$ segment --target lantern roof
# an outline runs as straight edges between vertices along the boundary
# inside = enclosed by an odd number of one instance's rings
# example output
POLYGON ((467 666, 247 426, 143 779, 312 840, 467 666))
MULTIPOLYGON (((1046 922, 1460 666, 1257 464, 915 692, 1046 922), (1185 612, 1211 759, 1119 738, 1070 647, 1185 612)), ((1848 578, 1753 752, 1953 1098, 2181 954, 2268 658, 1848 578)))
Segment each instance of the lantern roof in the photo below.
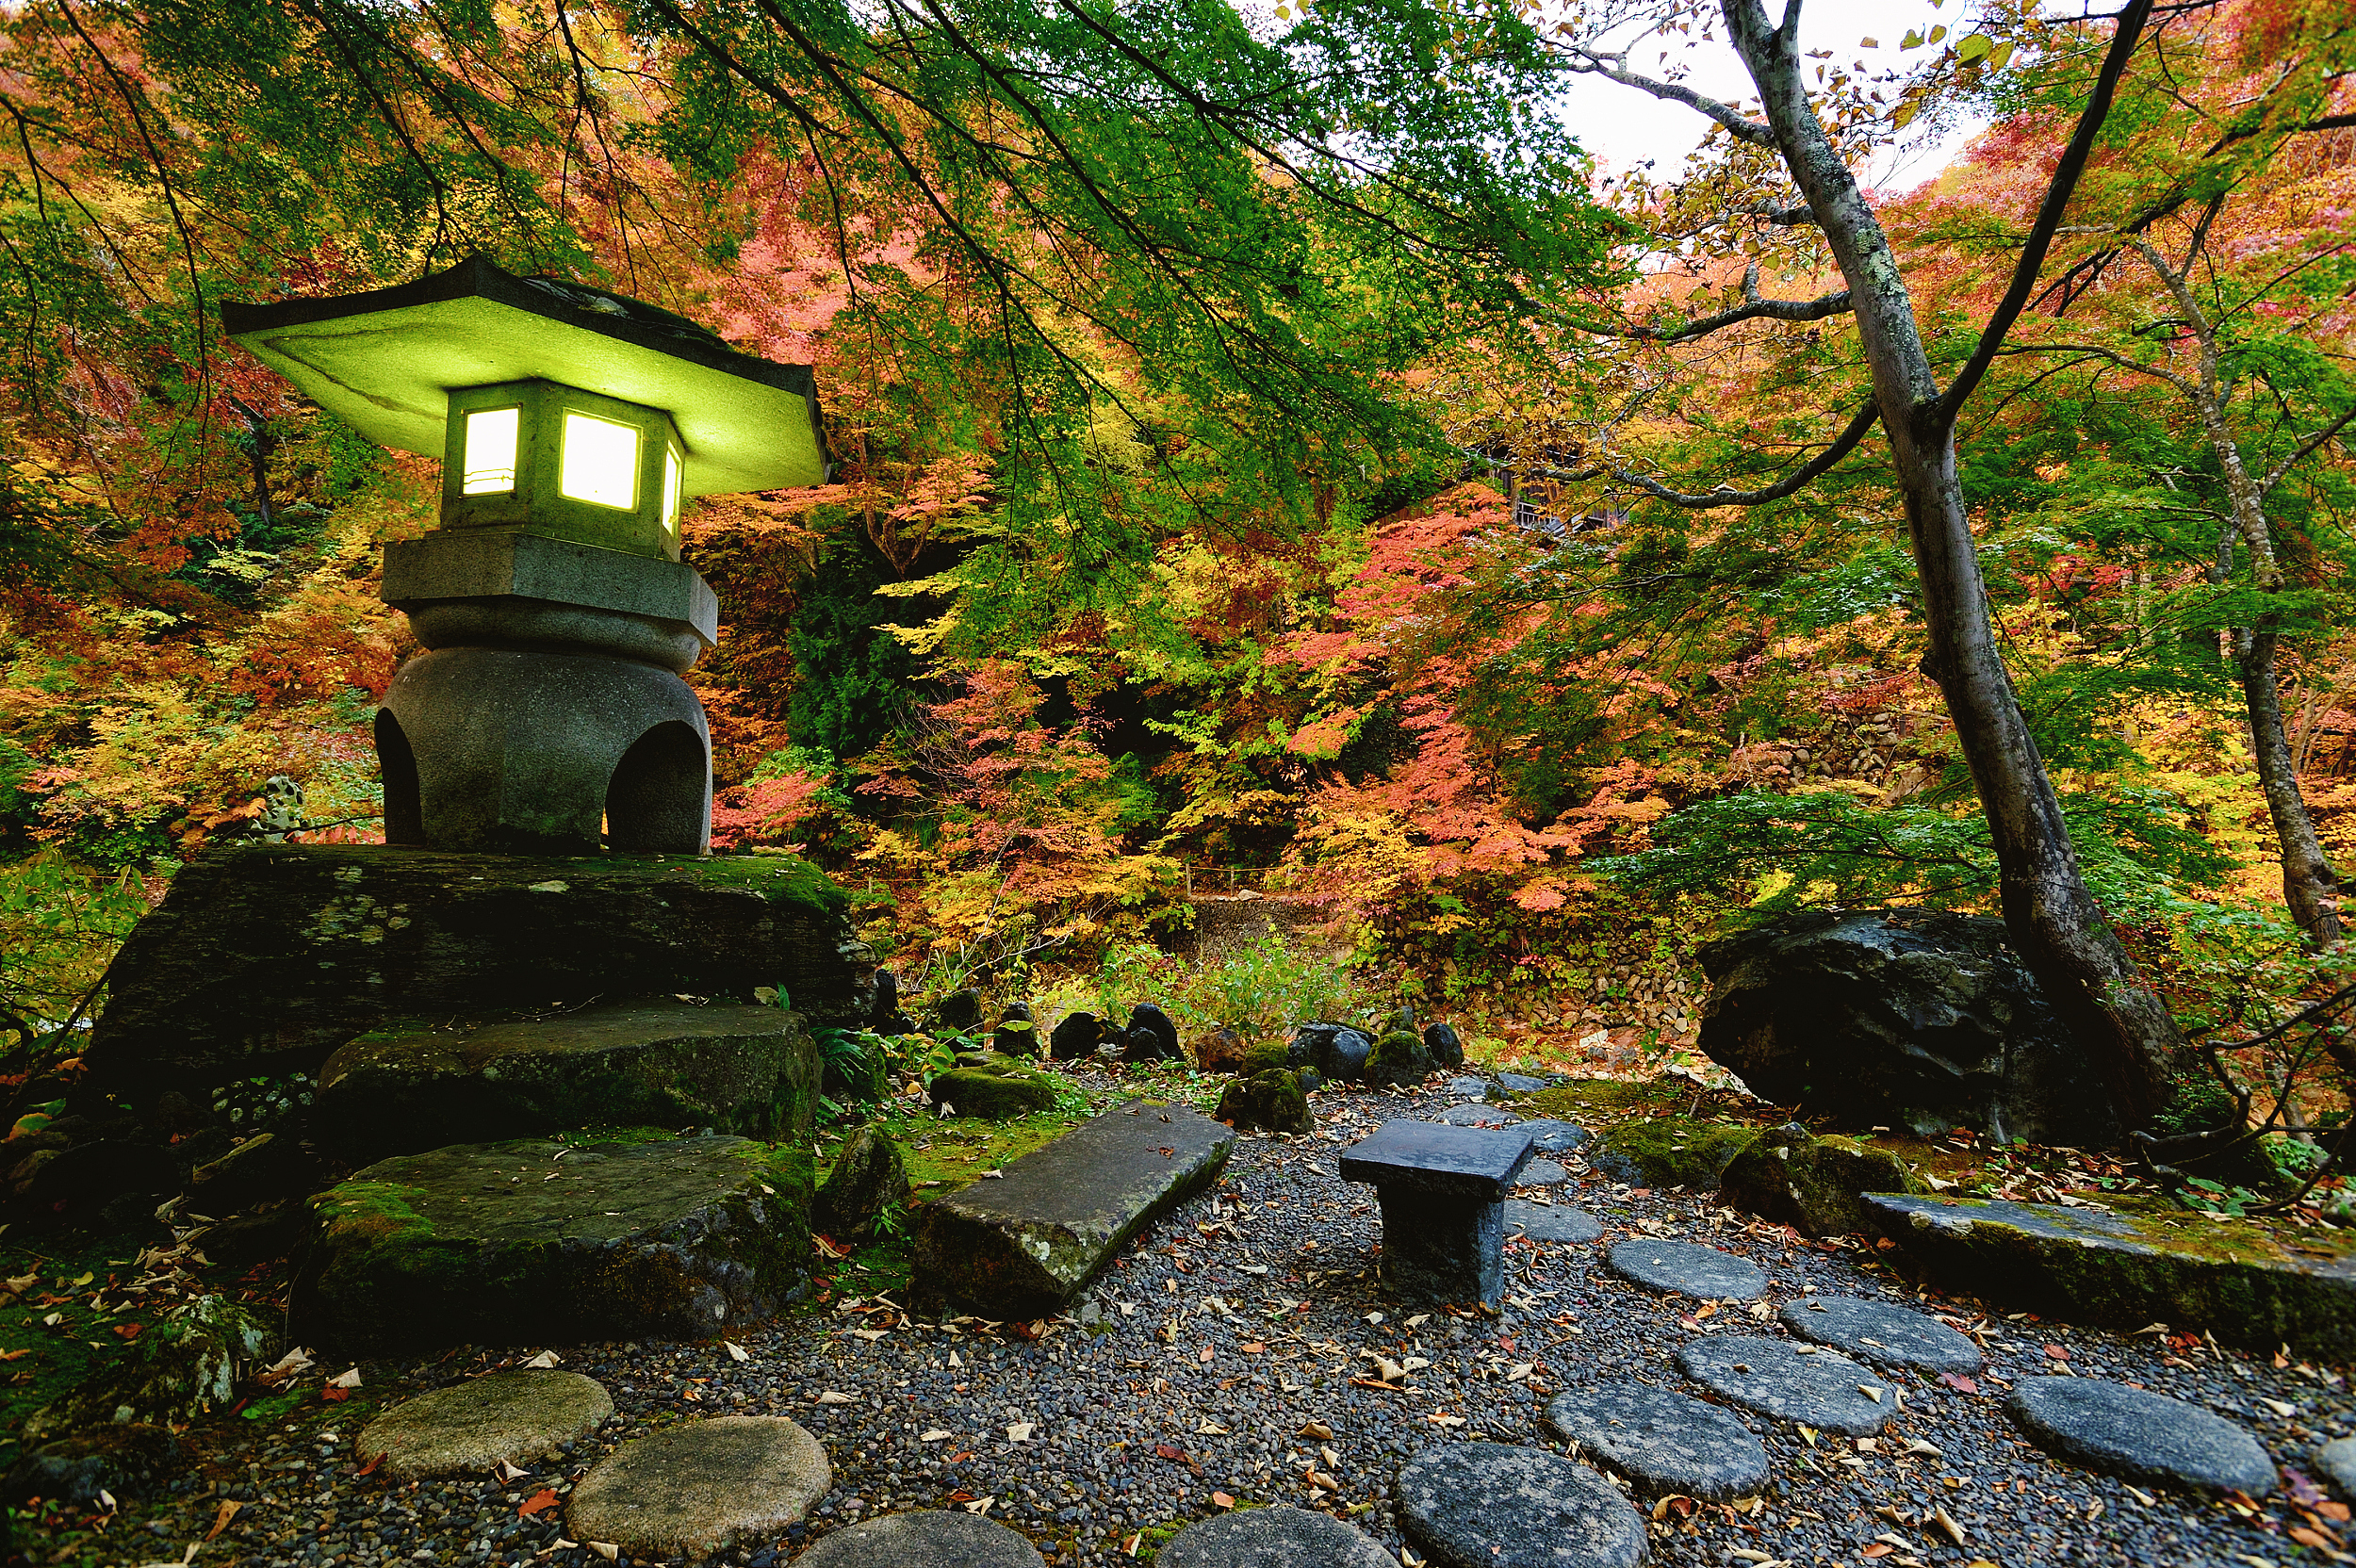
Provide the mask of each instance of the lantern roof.
POLYGON ((449 392, 466 387, 539 378, 665 411, 686 447, 682 489, 688 495, 736 493, 822 484, 826 467, 811 370, 735 351, 698 323, 639 301, 568 282, 516 276, 480 254, 412 284, 359 293, 221 306, 226 332, 324 408, 382 445, 429 456, 444 452, 449 392))

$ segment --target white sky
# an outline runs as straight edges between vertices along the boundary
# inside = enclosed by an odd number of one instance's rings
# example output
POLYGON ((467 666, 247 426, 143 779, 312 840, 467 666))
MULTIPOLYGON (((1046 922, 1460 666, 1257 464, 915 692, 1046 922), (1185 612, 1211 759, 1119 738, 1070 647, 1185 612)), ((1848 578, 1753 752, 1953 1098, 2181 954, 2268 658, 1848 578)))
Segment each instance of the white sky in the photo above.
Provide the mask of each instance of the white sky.
MULTIPOLYGON (((1610 173, 1653 159, 1655 178, 1675 175, 1710 123, 1693 110, 1598 78, 1571 97, 1562 121, 1610 173)), ((1953 37, 1967 33, 1974 6, 1969 0, 1806 0, 1801 14, 1802 49, 1830 48, 1843 69, 1861 59, 1873 72, 1929 57, 1929 51, 1905 52, 1896 46, 1909 28, 1925 33, 1934 25, 1945 24, 1953 37), (1857 45, 1871 36, 1881 47, 1863 51, 1857 45)), ((1934 176, 1983 125, 1975 122, 1936 139, 1916 138, 1871 170, 1868 184, 1906 190, 1934 176)), ((1685 86, 1729 102, 1750 98, 1752 86, 1720 30, 1718 41, 1672 57, 1693 62, 1685 86)), ((1661 74, 1660 43, 1650 43, 1631 54, 1629 68, 1642 75, 1661 74)), ((1765 0, 1771 18, 1783 13, 1779 0, 1765 0)))

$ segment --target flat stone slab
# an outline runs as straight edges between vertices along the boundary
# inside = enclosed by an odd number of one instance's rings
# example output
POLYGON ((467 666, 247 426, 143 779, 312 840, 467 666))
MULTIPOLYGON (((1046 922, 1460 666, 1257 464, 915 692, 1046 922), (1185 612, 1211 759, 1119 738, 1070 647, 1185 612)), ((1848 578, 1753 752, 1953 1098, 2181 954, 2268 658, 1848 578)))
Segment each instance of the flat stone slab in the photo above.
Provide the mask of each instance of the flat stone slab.
POLYGON ((1725 1410, 1683 1395, 1633 1382, 1565 1392, 1546 1406, 1545 1423, 1560 1436, 1646 1492, 1676 1494, 1720 1501, 1760 1494, 1770 1478, 1769 1460, 1759 1440, 1725 1410))
POLYGON ((1496 1077, 1497 1086, 1507 1092, 1516 1094, 1535 1093, 1566 1081, 1560 1076, 1536 1076, 1501 1070, 1496 1077))
POLYGON ((665 997, 551 1013, 498 1015, 472 1021, 430 1020, 391 1022, 336 1050, 321 1069, 308 1131, 312 1141, 355 1166, 396 1154, 590 1127, 695 1127, 781 1141, 807 1140, 819 1085, 818 1048, 796 1016, 775 1007, 742 1004, 695 1004, 665 997))
POLYGON ((728 1416, 683 1422, 625 1443, 588 1472, 573 1492, 565 1511, 566 1532, 576 1541, 612 1544, 636 1559, 700 1560, 749 1535, 775 1536, 800 1520, 831 1485, 831 1468, 820 1443, 801 1426, 779 1417, 728 1416))
POLYGON ((1043 1558, 1025 1537, 1003 1524, 961 1511, 917 1511, 880 1516, 827 1534, 796 1562, 796 1568, 1043 1568, 1043 1558))
POLYGON ((1712 1335, 1688 1342, 1678 1352, 1677 1361, 1687 1375, 1744 1410, 1854 1438, 1878 1432, 1896 1412, 1895 1390, 1873 1370, 1828 1348, 1808 1353, 1787 1341, 1760 1336, 1712 1335))
POLYGON ((1451 1105, 1440 1113, 1434 1119, 1439 1122, 1454 1126, 1482 1128, 1500 1128, 1514 1125, 1525 1120, 1519 1114, 1496 1105, 1473 1102, 1451 1105))
POLYGON ((430 1348, 453 1344, 548 1344, 597 1339, 709 1339, 734 1326, 766 1316, 800 1293, 808 1278, 810 1184, 807 1153, 724 1135, 573 1148, 534 1140, 461 1146, 381 1161, 310 1200, 318 1230, 292 1285, 291 1315, 304 1342, 374 1351, 430 1348))
POLYGON ((2180 1211, 2082 1207, 1868 1193, 1863 1200, 1875 1225, 1935 1276, 2005 1305, 2068 1320, 2106 1322, 2132 1329, 2154 1321, 2212 1331, 2219 1340, 2270 1351, 2285 1342, 2299 1354, 2339 1363, 2356 1361, 2356 1244, 2319 1230, 2276 1232, 2250 1221, 2223 1225, 2180 1211))
POLYGON ((1329 1515, 1281 1504, 1218 1515, 1190 1525, 1161 1548, 1154 1568, 1398 1568, 1397 1561, 1384 1547, 1363 1532, 1329 1515))
POLYGON ((1454 1100, 1479 1102, 1486 1098, 1491 1084, 1484 1078, 1467 1075, 1448 1079, 1442 1086, 1443 1092, 1454 1100))
POLYGON ((918 1207, 913 1234, 913 1286, 920 1301, 953 1306, 999 1321, 1043 1316, 1063 1309, 1114 1253, 1150 1221, 1214 1180, 1224 1167, 1236 1140, 1232 1129, 1180 1105, 1137 1101, 1111 1107, 1058 1140, 1006 1166, 1003 1179, 981 1183, 918 1207))
POLYGON ((1542 1205, 1514 1198, 1504 1204, 1504 1225, 1507 1235, 1523 1234, 1535 1241, 1566 1244, 1586 1244, 1599 1239, 1604 1233, 1601 1222, 1585 1211, 1565 1205, 1542 1205))
POLYGON ((1514 1180, 1517 1186, 1549 1186, 1564 1184, 1569 1179, 1569 1173, 1566 1168, 1557 1161, 1546 1159, 1533 1159, 1514 1180))
POLYGON ((2006 1401, 2007 1411, 2025 1434, 2039 1446, 2097 1471, 2133 1480, 2163 1483, 2209 1492, 2241 1491, 2254 1497, 2269 1494, 2277 1484, 2276 1465, 2250 1431, 2194 1404, 2106 1380, 2077 1377, 2042 1377, 2021 1380, 2006 1401))
POLYGON ((1394 1499, 1401 1531, 1422 1555, 1442 1568, 1632 1568, 1646 1558, 1644 1521, 1619 1490, 1594 1470, 1542 1449, 1474 1442, 1426 1449, 1401 1469, 1394 1499))
POLYGON ((1780 1315, 1785 1325, 1806 1339, 1837 1348, 1856 1358, 1877 1364, 1912 1367, 1936 1373, 1975 1373, 1985 1364, 1981 1350, 1970 1337, 1919 1312, 1859 1298, 1810 1296, 1787 1303, 1780 1315))
POLYGON ((1766 1275, 1752 1262, 1711 1247, 1691 1243, 1639 1237, 1617 1242, 1608 1252, 1608 1264, 1613 1274, 1662 1294, 1683 1294, 1710 1299, 1753 1299, 1766 1290, 1766 1275))
POLYGON ((1383 1190, 1408 1191, 1472 1202, 1502 1202, 1521 1171, 1532 1156, 1530 1139, 1517 1130, 1495 1131, 1404 1119, 1385 1120, 1376 1132, 1343 1152, 1338 1167, 1344 1182, 1371 1184, 1383 1190))
POLYGON ((1533 1147, 1543 1153, 1557 1154, 1575 1150, 1589 1140, 1591 1135, 1587 1129, 1553 1119, 1532 1119, 1520 1122, 1520 1129, 1531 1135, 1533 1147))
POLYGON ((2315 1450, 2312 1462, 2346 1497, 2356 1497, 2356 1437, 2344 1437, 2324 1444, 2315 1450))
POLYGON ((614 1401, 604 1386, 582 1375, 558 1370, 509 1369, 427 1393, 392 1408, 362 1429, 353 1449, 365 1461, 382 1457, 382 1470, 390 1479, 404 1480, 485 1471, 502 1462, 524 1467, 559 1454, 562 1445, 586 1435, 614 1413, 614 1401))

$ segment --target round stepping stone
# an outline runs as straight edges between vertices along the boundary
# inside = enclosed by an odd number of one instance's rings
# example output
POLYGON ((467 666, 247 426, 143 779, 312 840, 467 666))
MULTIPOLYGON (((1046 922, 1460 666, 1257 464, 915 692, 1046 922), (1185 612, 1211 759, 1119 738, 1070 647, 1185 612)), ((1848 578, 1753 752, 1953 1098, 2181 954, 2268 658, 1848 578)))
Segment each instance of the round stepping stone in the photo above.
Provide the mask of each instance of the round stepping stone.
POLYGON ((797 1568, 1043 1568, 1043 1558, 1026 1538, 1002 1524, 960 1511, 921 1511, 881 1516, 826 1535, 797 1563, 797 1568))
POLYGON ((1452 1125, 1460 1126, 1499 1128, 1520 1122, 1523 1119, 1516 1113, 1498 1106, 1478 1103, 1463 1103, 1449 1106, 1434 1119, 1452 1125))
POLYGON ((2320 1446, 2314 1455, 2313 1463, 2345 1496, 2356 1497, 2356 1437, 2345 1437, 2334 1440, 2320 1446))
POLYGON ((1398 1568, 1389 1551, 1362 1532, 1330 1516, 1282 1504, 1215 1516, 1187 1527, 1160 1549, 1155 1568, 1398 1568))
POLYGON ((779 1417, 729 1416, 684 1422, 626 1443, 594 1467, 574 1490, 566 1510, 567 1533, 579 1541, 609 1543, 638 1559, 700 1560, 748 1535, 775 1536, 799 1520, 831 1484, 830 1464, 816 1439, 801 1426, 779 1417))
POLYGON ((1783 1420, 1855 1438, 1878 1432, 1895 1413, 1895 1392, 1868 1367, 1828 1349, 1807 1353, 1788 1341, 1765 1337, 1718 1335, 1688 1342, 1678 1352, 1678 1363, 1688 1376, 1741 1407, 1783 1420))
POLYGON ((1563 1205, 1538 1205, 1524 1200, 1512 1199, 1505 1201, 1503 1217, 1507 1234, 1523 1234, 1535 1241, 1583 1245, 1599 1239, 1604 1230, 1599 1220, 1584 1211, 1563 1205))
POLYGON ((1637 1236, 1613 1245, 1608 1255, 1610 1268, 1624 1279, 1664 1294, 1684 1294, 1710 1299, 1751 1299, 1762 1295, 1766 1287, 1765 1274, 1752 1262, 1719 1250, 1696 1244, 1637 1236))
POLYGON ((2274 1490, 2277 1469, 2266 1451, 2246 1429, 2193 1404, 2106 1380, 2076 1377, 2039 1377, 2021 1380, 2006 1402, 2009 1413, 2025 1433, 2041 1447, 2096 1470, 2130 1480, 2154 1481, 2213 1492, 2239 1491, 2257 1497, 2274 1490))
POLYGON ((1467 1075, 1449 1079, 1443 1085, 1443 1092, 1453 1100, 1480 1102, 1485 1099, 1490 1086, 1484 1078, 1467 1075))
POLYGON ((1634 1568, 1647 1554, 1644 1523, 1630 1502, 1597 1472, 1545 1450, 1499 1444, 1477 1443, 1435 1447, 1419 1454, 1401 1469, 1394 1497, 1401 1528, 1419 1552, 1441 1568, 1634 1568))
POLYGON ((1975 1373, 1985 1364, 1978 1346, 1967 1336, 1918 1312, 1863 1298, 1818 1296, 1792 1301, 1780 1312, 1783 1322, 1798 1335, 1817 1343, 1834 1346, 1857 1358, 1878 1364, 1912 1367, 1936 1373, 1975 1373))
POLYGON ((1515 1184, 1521 1186, 1559 1185, 1568 1181, 1569 1174, 1565 1167, 1553 1160, 1534 1159, 1515 1177, 1515 1184))
POLYGON ((362 1429, 354 1450, 365 1458, 382 1457, 383 1474, 398 1480, 476 1473, 505 1462, 523 1466, 558 1454, 561 1445, 588 1433, 614 1413, 613 1400, 604 1386, 581 1374, 553 1370, 515 1369, 497 1372, 429 1393, 391 1408, 362 1429))
POLYGON ((1559 1076, 1541 1077, 1501 1070, 1496 1078, 1499 1087, 1509 1092, 1519 1094, 1535 1093, 1565 1081, 1559 1076))
POLYGON ((1766 1452, 1759 1440, 1726 1411, 1689 1396, 1634 1382, 1563 1393, 1547 1405, 1544 1420, 1556 1433, 1647 1492, 1677 1494, 1718 1501, 1759 1494, 1771 1476, 1766 1452))
POLYGON ((1587 1129, 1554 1119, 1532 1119, 1520 1123, 1520 1130, 1530 1133, 1535 1150, 1542 1153, 1562 1153, 1575 1149, 1588 1141, 1591 1135, 1587 1129))

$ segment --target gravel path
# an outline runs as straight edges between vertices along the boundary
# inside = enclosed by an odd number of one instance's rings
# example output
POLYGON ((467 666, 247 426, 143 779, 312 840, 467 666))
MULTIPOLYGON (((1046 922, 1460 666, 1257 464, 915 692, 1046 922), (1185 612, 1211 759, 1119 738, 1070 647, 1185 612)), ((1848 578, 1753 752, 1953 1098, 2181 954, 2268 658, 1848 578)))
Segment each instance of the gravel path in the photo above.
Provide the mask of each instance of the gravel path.
MULTIPOLYGON (((1336 1153, 1388 1116, 1436 1114, 1439 1092, 1317 1094, 1318 1133, 1297 1139, 1244 1135, 1223 1183, 1138 1238, 1093 1287, 1101 1322, 1057 1319, 1034 1342, 1007 1329, 911 1322, 872 1299, 749 1331, 739 1362, 724 1345, 597 1345, 564 1350, 563 1364, 609 1387, 617 1413, 559 1465, 515 1477, 395 1484, 353 1474, 356 1420, 319 1429, 317 1407, 286 1426, 240 1433, 180 1495, 126 1511, 112 1528, 135 1563, 174 1560, 211 1527, 226 1499, 243 1504, 198 1564, 547 1563, 595 1568, 604 1560, 560 1539, 561 1509, 517 1515, 543 1487, 558 1494, 614 1444, 683 1415, 786 1413, 819 1435, 834 1463, 834 1488, 783 1542, 749 1544, 712 1560, 758 1568, 791 1560, 826 1530, 886 1511, 972 1503, 1030 1536, 1054 1564, 1127 1562, 1131 1538, 1215 1513, 1223 1498, 1330 1507, 1399 1552, 1391 1484, 1405 1460, 1432 1444, 1482 1438, 1563 1449, 1539 1424, 1546 1398, 1566 1387, 1628 1379, 1695 1395, 1675 1361, 1680 1346, 1711 1332, 1786 1335, 1776 1312, 1806 1291, 1899 1299, 1945 1315, 1981 1340, 1988 1364, 1960 1385, 1911 1370, 1880 1375, 1903 1398, 1880 1436, 1853 1442, 1736 1412, 1766 1446, 1776 1480, 1765 1497, 1727 1505, 1672 1500, 1651 1524, 1653 1562, 1671 1565, 1806 1564, 2289 1564, 2333 1560, 2286 1537, 2315 1523, 2285 1495, 2250 1505, 2147 1491, 2052 1462, 2021 1441, 2001 1405, 2014 1380, 2062 1370, 2119 1379, 2201 1404, 2249 1428, 2278 1460, 2301 1470, 2317 1443, 2356 1432, 2356 1404, 2336 1370, 2004 1316, 1910 1291, 1864 1254, 1815 1246, 1684 1193, 1651 1193, 1601 1181, 1573 1152, 1558 1198, 1593 1211, 1606 1231, 1595 1245, 1510 1244, 1507 1307, 1499 1317, 1395 1306, 1371 1277, 1379 1223, 1371 1191, 1338 1182, 1336 1153), (1716 1306, 1641 1290, 1604 1269, 1603 1249, 1632 1234, 1702 1242, 1752 1258, 1771 1281, 1759 1300, 1716 1306), (1380 1356, 1405 1369, 1396 1386, 1374 1386, 1380 1356), (1932 1518, 1938 1509, 1966 1532, 1959 1547, 1932 1518)), ((524 1350, 361 1364, 368 1392, 383 1404, 530 1355, 524 1350)))

